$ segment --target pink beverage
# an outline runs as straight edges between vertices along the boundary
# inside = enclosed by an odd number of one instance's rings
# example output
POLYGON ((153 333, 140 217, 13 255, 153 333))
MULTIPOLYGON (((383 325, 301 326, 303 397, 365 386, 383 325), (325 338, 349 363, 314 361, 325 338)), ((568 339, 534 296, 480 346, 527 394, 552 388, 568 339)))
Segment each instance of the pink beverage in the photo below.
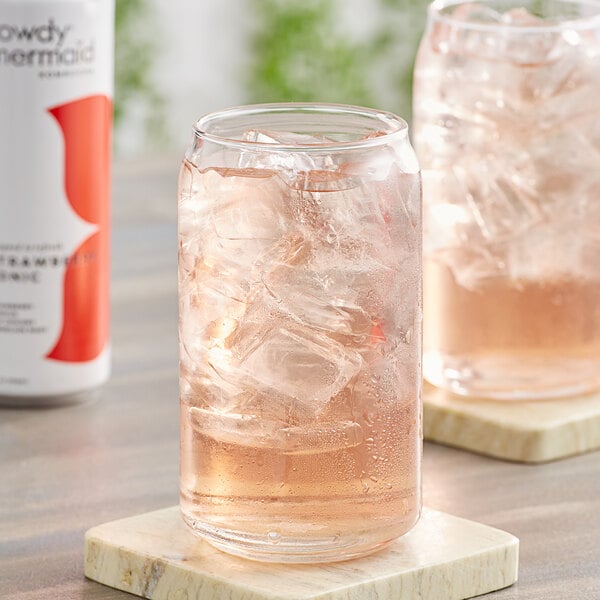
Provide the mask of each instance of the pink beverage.
POLYGON ((223 550, 255 559, 282 562, 319 562, 352 558, 381 548, 413 527, 419 515, 421 436, 420 395, 421 287, 420 176, 404 122, 394 116, 365 109, 328 105, 267 105, 229 110, 202 118, 196 125, 194 143, 181 170, 179 189, 180 281, 181 500, 183 516, 192 530, 223 550))
POLYGON ((0 0, 0 89, 3 97, 0 121, 0 403, 21 405, 62 403, 105 381, 109 373, 109 218, 113 67, 113 37, 114 3, 110 0, 0 0))
POLYGON ((469 2, 437 1, 430 7, 428 27, 419 52, 415 72, 415 140, 424 178, 425 333, 424 340, 424 375, 430 382, 461 394, 513 399, 570 395, 600 386, 600 61, 600 4, 586 0, 501 1, 469 2))

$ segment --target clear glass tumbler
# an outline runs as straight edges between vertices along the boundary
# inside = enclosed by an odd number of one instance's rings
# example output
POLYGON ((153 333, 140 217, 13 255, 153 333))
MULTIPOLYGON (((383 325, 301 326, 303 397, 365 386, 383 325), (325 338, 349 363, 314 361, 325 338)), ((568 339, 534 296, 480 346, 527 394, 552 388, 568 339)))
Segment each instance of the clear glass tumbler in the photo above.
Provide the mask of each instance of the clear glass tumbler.
POLYGON ((184 518, 193 531, 224 551, 255 559, 280 562, 321 562, 353 558, 381 548, 416 524, 420 510, 421 412, 421 195, 420 174, 404 121, 393 115, 368 109, 334 105, 275 104, 235 108, 203 117, 195 124, 193 141, 182 167, 179 184, 179 240, 181 447, 181 504, 184 518))
POLYGON ((460 394, 510 399, 563 396, 594 389, 600 385, 600 3, 591 1, 551 0, 493 0, 469 3, 439 0, 430 5, 428 25, 416 62, 414 103, 415 145, 423 172, 424 198, 424 275, 425 297, 424 374, 430 382, 460 394))

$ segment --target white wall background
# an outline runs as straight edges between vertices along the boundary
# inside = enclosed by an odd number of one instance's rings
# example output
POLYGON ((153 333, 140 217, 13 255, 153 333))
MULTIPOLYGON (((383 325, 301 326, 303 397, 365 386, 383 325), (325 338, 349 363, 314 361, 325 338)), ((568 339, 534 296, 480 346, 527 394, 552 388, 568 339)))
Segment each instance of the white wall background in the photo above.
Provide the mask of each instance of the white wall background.
MULTIPOLYGON (((159 30, 158 42, 161 48, 154 70, 154 79, 166 101, 166 129, 171 139, 163 150, 167 153, 182 152, 189 140, 192 124, 200 116, 206 112, 243 103, 246 72, 248 40, 253 25, 249 13, 249 3, 243 0, 153 0, 159 30)), ((160 153, 161 149, 145 149, 143 143, 142 124, 136 118, 134 109, 118 133, 117 144, 119 154, 124 157, 154 153, 160 153)))
MULTIPOLYGON (((130 111, 117 136, 118 156, 125 157, 164 154, 180 154, 188 143, 193 122, 203 113, 244 103, 248 100, 245 94, 251 45, 250 38, 257 24, 252 13, 252 3, 248 0, 152 0, 159 31, 157 41, 161 48, 154 70, 154 80, 167 102, 165 128, 171 139, 161 148, 146 148, 144 142, 143 123, 136 110, 130 111)), ((355 41, 369 36, 383 15, 378 10, 380 3, 376 0, 334 0, 338 6, 337 30, 355 41)), ((400 32, 406 24, 399 21, 400 32)), ((381 97, 385 101, 385 93, 381 97)))

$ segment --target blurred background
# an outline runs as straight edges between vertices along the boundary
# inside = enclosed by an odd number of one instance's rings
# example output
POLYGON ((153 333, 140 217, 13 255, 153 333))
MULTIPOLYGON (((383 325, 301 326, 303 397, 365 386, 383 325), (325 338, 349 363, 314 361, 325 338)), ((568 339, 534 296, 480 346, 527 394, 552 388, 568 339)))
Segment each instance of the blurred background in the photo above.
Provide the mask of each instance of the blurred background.
POLYGON ((189 139, 192 124, 202 113, 243 103, 284 101, 325 101, 363 105, 390 110, 410 120, 412 69, 418 43, 424 26, 427 0, 213 0, 117 0, 116 37, 116 114, 115 147, 117 159, 128 159, 181 155, 189 139))

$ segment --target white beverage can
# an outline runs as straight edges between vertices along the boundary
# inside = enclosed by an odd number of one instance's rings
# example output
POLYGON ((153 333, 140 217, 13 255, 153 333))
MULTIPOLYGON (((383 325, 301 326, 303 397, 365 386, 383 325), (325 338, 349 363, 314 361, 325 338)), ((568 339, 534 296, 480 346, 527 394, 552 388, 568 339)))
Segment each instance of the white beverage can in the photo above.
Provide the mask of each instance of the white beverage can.
POLYGON ((69 400, 107 380, 110 368, 109 323, 110 175, 114 49, 114 0, 0 0, 0 402, 15 404, 55 403, 69 400))

